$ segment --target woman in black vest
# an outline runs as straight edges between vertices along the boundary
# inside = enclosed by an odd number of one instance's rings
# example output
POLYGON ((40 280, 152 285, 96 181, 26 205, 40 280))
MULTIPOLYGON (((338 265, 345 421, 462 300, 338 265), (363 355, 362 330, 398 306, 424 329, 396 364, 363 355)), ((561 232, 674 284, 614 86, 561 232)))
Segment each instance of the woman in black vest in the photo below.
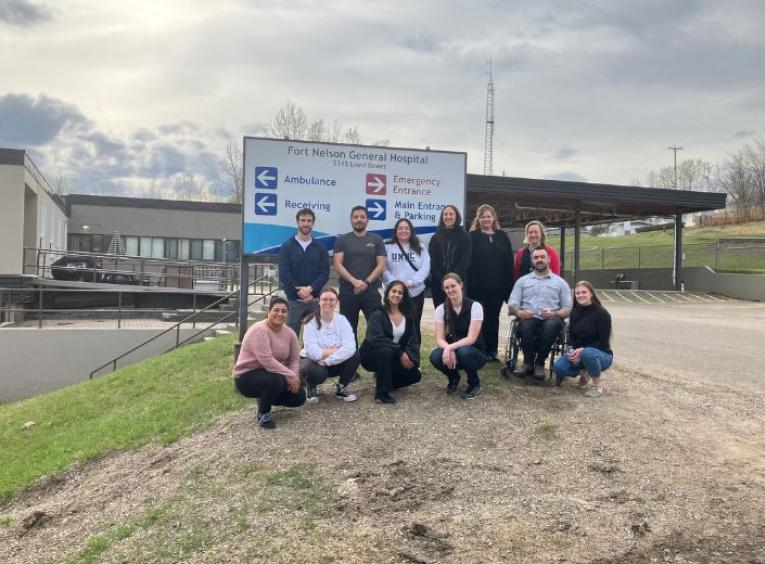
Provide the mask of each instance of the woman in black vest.
POLYGON ((457 392, 461 370, 466 371, 468 383, 462 394, 462 399, 474 399, 480 390, 480 379, 477 371, 483 367, 487 360, 481 329, 483 321, 483 309, 480 303, 464 296, 462 280, 456 273, 448 273, 443 277, 442 287, 446 297, 444 304, 438 306, 435 312, 435 334, 437 347, 431 352, 430 361, 434 367, 447 376, 448 380, 446 391, 449 396, 457 392))
POLYGON ((370 314, 365 339, 360 348, 361 362, 365 369, 376 374, 375 401, 385 404, 394 404, 395 400, 389 392, 421 381, 419 348, 420 344, 419 334, 411 317, 413 308, 412 300, 406 286, 403 282, 396 280, 387 285, 383 299, 383 309, 379 309, 370 314))

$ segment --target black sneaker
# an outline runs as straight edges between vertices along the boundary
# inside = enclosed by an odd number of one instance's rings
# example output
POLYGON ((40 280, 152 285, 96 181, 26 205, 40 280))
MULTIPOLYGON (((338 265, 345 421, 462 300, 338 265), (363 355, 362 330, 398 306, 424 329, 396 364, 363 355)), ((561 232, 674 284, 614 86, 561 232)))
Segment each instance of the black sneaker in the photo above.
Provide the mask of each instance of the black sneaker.
POLYGON ((267 413, 258 413, 257 418, 258 424, 261 428, 266 429, 275 429, 275 424, 271 417, 271 412, 267 413))
POLYGON ((341 400, 347 402, 352 402, 357 400, 357 396, 349 392, 348 391, 346 386, 340 384, 336 384, 336 390, 335 395, 336 399, 341 400))
POLYGON ((462 399, 470 400, 476 398, 481 388, 479 384, 475 386, 471 386, 465 389, 461 395, 462 399))
POLYGON ((396 401, 390 394, 386 393, 384 394, 379 394, 375 396, 375 401, 378 403, 392 405, 396 403, 396 401))
POLYGON ((320 400, 317 392, 317 388, 315 385, 311 385, 305 384, 304 387, 306 398, 306 402, 311 403, 316 403, 320 400))
POLYGON ((450 380, 447 386, 446 391, 447 395, 453 395, 457 392, 458 388, 459 381, 457 380, 450 380))

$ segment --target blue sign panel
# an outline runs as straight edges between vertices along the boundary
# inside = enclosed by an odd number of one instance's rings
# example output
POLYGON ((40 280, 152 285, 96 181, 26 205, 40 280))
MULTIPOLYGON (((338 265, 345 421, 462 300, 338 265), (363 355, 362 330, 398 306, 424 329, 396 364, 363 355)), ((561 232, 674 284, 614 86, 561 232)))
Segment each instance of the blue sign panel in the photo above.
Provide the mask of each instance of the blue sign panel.
POLYGON ((277 195, 273 193, 255 193, 255 215, 276 215, 277 211, 277 195))
POLYGON ((387 201, 383 199, 367 199, 365 204, 367 211, 369 219, 377 221, 386 219, 386 215, 387 201))
POLYGON ((255 167, 255 188, 275 189, 277 188, 278 170, 276 167, 255 167))

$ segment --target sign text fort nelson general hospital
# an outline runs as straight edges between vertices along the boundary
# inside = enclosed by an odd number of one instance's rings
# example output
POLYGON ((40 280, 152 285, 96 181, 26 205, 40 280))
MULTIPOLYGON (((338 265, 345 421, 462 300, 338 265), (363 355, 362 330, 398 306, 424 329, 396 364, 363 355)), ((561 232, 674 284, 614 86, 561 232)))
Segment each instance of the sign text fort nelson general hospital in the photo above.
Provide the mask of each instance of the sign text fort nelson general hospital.
POLYGON ((367 208, 370 221, 368 229, 388 238, 397 219, 406 218, 411 220, 418 234, 425 239, 434 232, 442 208, 450 202, 464 211, 466 153, 304 142, 249 137, 244 139, 243 253, 276 252, 281 244, 295 233, 295 212, 301 208, 313 209, 317 216, 313 235, 331 246, 336 236, 350 230, 349 213, 353 206, 362 205, 367 208))

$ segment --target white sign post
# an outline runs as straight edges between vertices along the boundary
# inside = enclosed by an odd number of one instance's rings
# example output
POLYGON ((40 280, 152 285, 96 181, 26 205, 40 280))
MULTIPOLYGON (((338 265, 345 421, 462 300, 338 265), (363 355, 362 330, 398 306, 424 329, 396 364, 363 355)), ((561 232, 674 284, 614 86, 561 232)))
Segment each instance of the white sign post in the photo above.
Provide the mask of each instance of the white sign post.
POLYGON ((390 236, 395 222, 400 218, 410 218, 418 234, 426 239, 435 231, 442 208, 449 204, 456 205, 464 214, 466 171, 466 153, 308 142, 244 137, 244 174, 242 254, 276 253, 283 242, 296 232, 296 212, 302 208, 312 209, 317 216, 313 235, 331 249, 337 236, 351 230, 349 220, 351 208, 359 204, 367 208, 370 221, 368 229, 386 238, 390 236))

